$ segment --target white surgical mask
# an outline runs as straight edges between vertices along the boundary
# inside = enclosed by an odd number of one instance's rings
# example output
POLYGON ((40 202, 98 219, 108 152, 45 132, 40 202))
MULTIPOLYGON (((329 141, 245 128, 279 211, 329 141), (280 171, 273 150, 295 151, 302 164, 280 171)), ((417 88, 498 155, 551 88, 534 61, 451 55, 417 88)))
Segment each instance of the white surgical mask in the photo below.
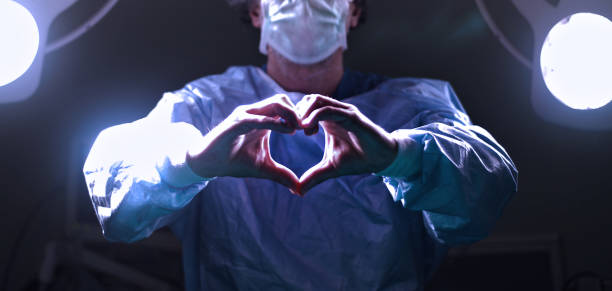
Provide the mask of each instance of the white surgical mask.
POLYGON ((269 46, 286 58, 297 64, 313 64, 321 61, 332 55, 340 47, 347 49, 347 40, 346 23, 349 12, 349 0, 261 0, 261 10, 263 17, 263 23, 261 31, 260 52, 267 55, 267 46, 269 46))

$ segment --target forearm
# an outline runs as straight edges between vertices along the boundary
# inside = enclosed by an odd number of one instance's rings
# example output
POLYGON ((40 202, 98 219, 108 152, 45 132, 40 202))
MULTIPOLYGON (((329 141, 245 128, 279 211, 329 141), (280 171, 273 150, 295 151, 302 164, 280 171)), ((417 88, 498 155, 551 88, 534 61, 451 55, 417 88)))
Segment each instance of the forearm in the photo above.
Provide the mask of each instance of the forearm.
POLYGON ((381 173, 394 199, 402 202, 405 207, 415 211, 423 211, 426 223, 438 240, 452 244, 475 241, 485 236, 500 214, 503 207, 516 190, 517 184, 517 170, 504 149, 482 128, 470 125, 458 125, 452 126, 440 123, 434 123, 415 129, 398 130, 392 134, 397 138, 403 139, 404 146, 393 165, 381 173))
POLYGON ((186 206, 196 194, 204 188, 208 180, 193 174, 180 158, 185 156, 186 148, 184 144, 189 143, 192 135, 187 124, 171 124, 164 126, 153 126, 140 121, 129 124, 125 124, 107 129, 100 134, 91 150, 84 167, 84 172, 90 195, 103 230, 106 237, 113 240, 130 241, 141 239, 149 235, 156 229, 168 223, 173 219, 174 213, 186 206))

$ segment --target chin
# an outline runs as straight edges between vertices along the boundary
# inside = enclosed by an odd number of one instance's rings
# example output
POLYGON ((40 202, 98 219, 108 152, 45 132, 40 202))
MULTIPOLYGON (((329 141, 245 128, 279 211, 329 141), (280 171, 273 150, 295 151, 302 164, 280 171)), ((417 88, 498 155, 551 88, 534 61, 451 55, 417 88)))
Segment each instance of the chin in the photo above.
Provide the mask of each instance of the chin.
POLYGON ((297 67, 318 67, 325 66, 334 62, 341 59, 344 49, 340 47, 330 55, 322 60, 318 62, 310 64, 302 64, 296 63, 287 58, 271 47, 269 45, 267 49, 269 59, 271 58, 275 60, 275 62, 288 66, 297 67))

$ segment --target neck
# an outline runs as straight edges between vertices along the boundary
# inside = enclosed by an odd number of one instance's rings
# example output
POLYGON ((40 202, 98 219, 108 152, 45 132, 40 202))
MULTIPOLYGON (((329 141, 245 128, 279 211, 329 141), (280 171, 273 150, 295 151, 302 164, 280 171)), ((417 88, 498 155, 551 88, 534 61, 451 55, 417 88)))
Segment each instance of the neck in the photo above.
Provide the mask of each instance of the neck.
POLYGON ((343 53, 341 47, 333 55, 319 63, 308 65, 303 65, 295 64, 271 49, 268 50, 267 73, 273 79, 285 90, 291 92, 299 92, 307 94, 320 94, 326 96, 331 96, 337 88, 342 78, 344 72, 343 67, 343 53))

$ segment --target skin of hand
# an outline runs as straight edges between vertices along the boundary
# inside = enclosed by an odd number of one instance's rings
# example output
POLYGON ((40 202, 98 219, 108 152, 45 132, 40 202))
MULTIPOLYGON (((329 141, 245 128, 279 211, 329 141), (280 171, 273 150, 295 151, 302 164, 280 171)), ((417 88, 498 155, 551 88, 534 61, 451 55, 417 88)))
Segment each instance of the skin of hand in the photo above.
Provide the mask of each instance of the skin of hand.
POLYGON ((201 143, 192 147, 187 154, 187 164, 198 175, 204 177, 219 177, 223 176, 240 177, 250 177, 268 179, 284 185, 295 194, 299 188, 299 179, 291 170, 273 160, 270 153, 269 142, 271 130, 286 134, 293 134, 299 128, 299 121, 294 105, 286 95, 277 95, 253 104, 238 106, 227 118, 205 135, 201 143))
POLYGON ((384 129, 374 123, 359 111, 356 106, 327 97, 319 95, 306 95, 296 106, 298 112, 301 127, 307 135, 312 135, 318 132, 320 125, 325 132, 325 152, 321 161, 303 174, 299 183, 299 187, 296 191, 298 195, 303 195, 313 187, 326 180, 342 176, 380 172, 388 167, 396 158, 398 150, 398 143, 384 129))

